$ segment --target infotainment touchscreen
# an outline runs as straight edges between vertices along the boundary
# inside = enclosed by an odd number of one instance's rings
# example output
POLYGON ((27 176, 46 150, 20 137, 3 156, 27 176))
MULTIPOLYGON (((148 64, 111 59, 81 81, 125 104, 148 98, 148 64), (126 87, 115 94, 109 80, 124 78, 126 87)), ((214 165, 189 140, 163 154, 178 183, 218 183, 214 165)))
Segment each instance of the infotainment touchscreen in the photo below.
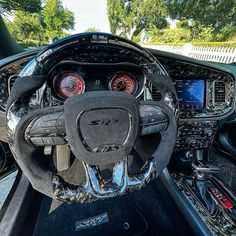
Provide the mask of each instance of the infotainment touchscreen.
POLYGON ((175 80, 175 83, 177 95, 179 101, 180 107, 189 108, 193 108, 197 109, 199 108, 203 108, 204 104, 205 84, 204 80, 175 80))

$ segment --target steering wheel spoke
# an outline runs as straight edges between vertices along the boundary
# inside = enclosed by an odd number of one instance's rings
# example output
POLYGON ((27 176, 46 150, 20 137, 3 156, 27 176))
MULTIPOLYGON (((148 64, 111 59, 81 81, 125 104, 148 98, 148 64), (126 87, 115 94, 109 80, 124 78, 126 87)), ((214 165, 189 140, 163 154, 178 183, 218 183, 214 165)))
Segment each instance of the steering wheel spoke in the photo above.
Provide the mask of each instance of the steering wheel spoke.
POLYGON ((127 167, 127 158, 125 160, 115 163, 113 167, 112 174, 111 178, 109 180, 105 180, 101 175, 99 165, 90 165, 83 162, 84 170, 85 168, 86 178, 85 182, 77 186, 66 183, 60 176, 53 174, 53 184, 54 196, 59 200, 65 201, 88 202, 93 201, 99 199, 105 199, 119 195, 123 195, 126 192, 128 180, 127 167))
POLYGON ((129 176, 128 171, 128 163, 127 158, 125 160, 115 163, 113 167, 112 174, 111 178, 108 180, 104 180, 101 175, 99 166, 95 165, 91 165, 83 163, 86 174, 86 178, 85 182, 80 185, 76 186, 65 182, 61 177, 57 175, 53 175, 53 185, 54 195, 58 200, 70 202, 90 202, 98 199, 102 200, 113 197, 122 195, 128 192, 138 190, 143 187, 156 177, 155 170, 153 162, 149 161, 145 164, 143 170, 137 175, 133 176, 129 176))

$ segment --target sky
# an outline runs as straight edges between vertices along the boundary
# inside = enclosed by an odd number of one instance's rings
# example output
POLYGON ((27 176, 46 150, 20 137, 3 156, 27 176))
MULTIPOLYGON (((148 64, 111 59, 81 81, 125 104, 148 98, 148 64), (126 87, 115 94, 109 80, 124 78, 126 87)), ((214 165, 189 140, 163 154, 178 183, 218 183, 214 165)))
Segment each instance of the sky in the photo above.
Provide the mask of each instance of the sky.
POLYGON ((65 7, 74 13, 75 19, 75 25, 74 30, 69 31, 72 33, 77 33, 84 32, 87 28, 92 27, 94 27, 102 32, 110 32, 109 22, 108 20, 106 4, 107 0, 62 0, 62 3, 64 7, 65 7))

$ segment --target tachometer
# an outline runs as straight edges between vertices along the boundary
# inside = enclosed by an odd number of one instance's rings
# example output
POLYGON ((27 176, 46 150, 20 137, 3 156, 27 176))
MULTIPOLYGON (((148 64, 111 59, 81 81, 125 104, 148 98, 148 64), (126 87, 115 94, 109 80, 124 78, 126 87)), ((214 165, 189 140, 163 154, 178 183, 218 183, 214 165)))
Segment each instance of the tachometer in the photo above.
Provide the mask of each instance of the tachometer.
POLYGON ((58 75, 55 78, 53 82, 53 84, 56 94, 58 94, 58 96, 64 99, 74 96, 74 95, 83 93, 85 89, 85 83, 83 77, 79 74, 72 72, 63 72, 58 75))
POLYGON ((121 91, 125 92, 129 94, 134 94, 136 91, 136 81, 133 75, 132 74, 122 73, 117 73, 112 79, 110 83, 110 89, 113 91, 121 91))

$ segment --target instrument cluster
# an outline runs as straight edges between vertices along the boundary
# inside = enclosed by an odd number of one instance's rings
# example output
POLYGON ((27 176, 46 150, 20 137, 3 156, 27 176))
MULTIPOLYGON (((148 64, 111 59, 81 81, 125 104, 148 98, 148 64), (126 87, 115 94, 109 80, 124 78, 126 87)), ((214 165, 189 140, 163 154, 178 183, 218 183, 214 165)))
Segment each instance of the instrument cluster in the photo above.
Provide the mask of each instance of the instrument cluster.
POLYGON ((97 64, 93 65, 84 63, 79 63, 75 61, 63 61, 58 64, 49 72, 47 82, 50 91, 53 98, 59 101, 63 101, 68 98, 78 94, 91 91, 101 91, 105 90, 118 91, 124 92, 128 94, 133 95, 137 98, 142 94, 145 81, 145 77, 141 69, 134 65, 126 64, 111 65, 97 64))

